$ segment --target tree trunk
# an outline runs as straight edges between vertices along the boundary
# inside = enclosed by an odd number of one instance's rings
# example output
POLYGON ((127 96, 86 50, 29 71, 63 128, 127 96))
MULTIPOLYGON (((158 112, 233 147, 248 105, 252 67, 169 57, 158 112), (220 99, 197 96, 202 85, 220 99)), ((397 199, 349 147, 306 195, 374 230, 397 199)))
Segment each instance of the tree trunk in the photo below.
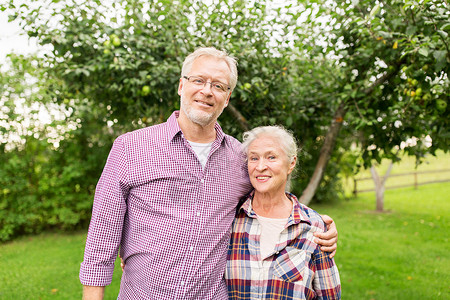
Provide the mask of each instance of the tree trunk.
POLYGON ((384 185, 377 172, 374 165, 372 165, 370 169, 375 188, 376 200, 376 210, 380 212, 384 211, 384 185))
POLYGON ((370 169, 375 186, 376 202, 376 211, 383 212, 384 210, 384 200, 385 184, 389 176, 393 166, 392 160, 388 168, 388 169, 383 177, 380 177, 377 172, 374 165, 372 165, 370 169))
POLYGON ((345 108, 345 102, 342 102, 336 111, 328 131, 325 137, 324 143, 321 149, 318 161, 316 167, 312 176, 307 186, 303 192, 299 200, 302 204, 308 205, 312 199, 321 181, 332 152, 334 148, 338 135, 340 129, 345 115, 347 111, 345 108))
MULTIPOLYGON (((324 143, 321 149, 319 159, 313 174, 306 188, 303 192, 299 200, 302 204, 308 205, 314 196, 325 171, 328 162, 335 145, 335 143, 345 115, 347 111, 346 106, 347 102, 343 101, 339 106, 335 114, 330 127, 326 135, 324 143)), ((405 58, 401 58, 394 66, 395 68, 391 71, 386 73, 375 81, 372 85, 365 89, 362 94, 366 97, 373 93, 375 88, 392 78, 399 70, 405 58)))

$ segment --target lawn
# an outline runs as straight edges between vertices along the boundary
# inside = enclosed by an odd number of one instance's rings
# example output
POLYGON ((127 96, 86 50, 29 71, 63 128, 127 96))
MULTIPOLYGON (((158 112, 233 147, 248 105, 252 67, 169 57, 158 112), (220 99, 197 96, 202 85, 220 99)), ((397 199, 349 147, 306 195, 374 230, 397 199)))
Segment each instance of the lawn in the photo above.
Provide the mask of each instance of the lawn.
POLYGON ((375 213, 375 193, 363 193, 357 198, 335 204, 312 205, 315 210, 333 217, 337 223, 339 234, 338 251, 335 260, 340 271, 344 299, 450 299, 450 249, 449 245, 450 211, 450 183, 442 183, 421 186, 416 190, 408 188, 387 191, 385 195, 385 213, 375 213))
MULTIPOLYGON (((393 299, 450 299, 450 256, 449 252, 450 184, 443 183, 421 186, 416 190, 409 188, 387 191, 385 197, 385 213, 374 213, 375 201, 373 192, 360 194, 358 198, 331 204, 311 206, 318 211, 332 216, 338 225, 339 235, 339 245, 336 262, 340 271, 344 299, 374 299, 378 300, 393 299)), ((0 246, 0 299, 81 299, 81 286, 78 279, 79 264, 82 260, 85 237, 85 232, 72 234, 46 234, 18 239, 0 246)), ((116 299, 121 272, 117 264, 112 286, 106 289, 106 299, 116 299)))
MULTIPOLYGON (((36 236, 20 238, 12 242, 0 245, 0 299, 65 299, 82 299, 82 287, 78 278, 79 269, 83 256, 86 232, 70 234, 44 234, 36 236)), ((106 289, 105 299, 117 299, 117 292, 119 288, 121 271, 117 264, 112 286, 106 289)))

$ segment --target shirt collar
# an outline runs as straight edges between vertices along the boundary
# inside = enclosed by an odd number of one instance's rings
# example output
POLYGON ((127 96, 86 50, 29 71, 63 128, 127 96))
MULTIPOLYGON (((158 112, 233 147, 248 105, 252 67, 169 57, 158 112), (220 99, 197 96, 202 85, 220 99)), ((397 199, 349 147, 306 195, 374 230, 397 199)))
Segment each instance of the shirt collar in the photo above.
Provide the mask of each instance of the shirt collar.
MULTIPOLYGON (((169 138, 170 138, 171 141, 178 133, 182 133, 181 129, 177 121, 177 119, 179 116, 180 111, 174 111, 171 115, 167 120, 169 138)), ((216 141, 220 144, 221 144, 225 136, 225 135, 220 125, 216 122, 215 124, 216 136, 216 141)))
POLYGON ((168 134, 171 141, 181 130, 177 121, 177 119, 179 115, 179 111, 174 111, 171 115, 167 120, 167 126, 168 134))
MULTIPOLYGON (((302 222, 306 222, 307 223, 312 224, 309 217, 308 217, 305 212, 302 208, 302 204, 298 200, 296 196, 286 191, 286 195, 293 203, 293 209, 289 217, 287 225, 288 226, 302 222)), ((253 218, 257 217, 256 213, 252 210, 252 201, 254 194, 254 189, 247 197, 246 199, 239 209, 244 211, 248 217, 253 218)))

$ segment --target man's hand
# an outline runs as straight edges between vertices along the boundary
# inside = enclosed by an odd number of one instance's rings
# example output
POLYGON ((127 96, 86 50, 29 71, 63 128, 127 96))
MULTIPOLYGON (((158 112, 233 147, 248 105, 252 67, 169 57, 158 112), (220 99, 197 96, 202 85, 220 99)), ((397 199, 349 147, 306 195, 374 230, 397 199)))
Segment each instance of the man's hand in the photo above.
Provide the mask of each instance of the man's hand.
POLYGON ((103 286, 83 286, 83 300, 103 300, 104 296, 104 291, 105 287, 103 286))
POLYGON ((327 231, 323 233, 316 232, 315 231, 314 236, 316 236, 315 242, 320 245, 321 245, 321 250, 325 252, 331 252, 330 256, 329 254, 330 259, 334 257, 336 253, 337 245, 338 234, 335 223, 332 218, 327 215, 320 215, 327 226, 327 231))

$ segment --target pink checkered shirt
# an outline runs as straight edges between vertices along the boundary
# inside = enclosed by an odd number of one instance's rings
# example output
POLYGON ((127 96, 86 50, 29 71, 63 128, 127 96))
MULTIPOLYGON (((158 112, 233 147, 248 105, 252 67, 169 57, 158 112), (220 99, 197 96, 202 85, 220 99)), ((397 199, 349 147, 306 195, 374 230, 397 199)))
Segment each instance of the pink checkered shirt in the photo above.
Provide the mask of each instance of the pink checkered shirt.
POLYGON ((165 123, 134 131, 120 136, 115 141, 97 186, 83 263, 80 270, 80 280, 83 285, 105 286, 111 283, 115 260, 120 246, 120 252, 126 263, 118 299, 228 299, 224 275, 231 226, 239 199, 251 189, 243 154, 238 141, 232 137, 224 134, 219 125, 215 125, 217 136, 213 144, 205 168, 202 167, 196 155, 183 135, 177 122, 178 112, 174 112, 165 123))

